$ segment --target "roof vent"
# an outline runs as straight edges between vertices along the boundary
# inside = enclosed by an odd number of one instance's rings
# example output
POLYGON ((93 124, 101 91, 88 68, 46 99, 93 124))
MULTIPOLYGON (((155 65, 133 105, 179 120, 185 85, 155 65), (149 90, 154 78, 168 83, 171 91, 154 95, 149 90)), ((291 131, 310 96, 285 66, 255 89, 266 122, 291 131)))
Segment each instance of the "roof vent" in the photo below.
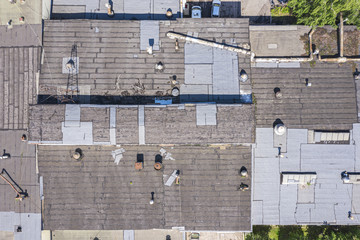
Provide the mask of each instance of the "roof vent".
POLYGON ((152 205, 153 203, 154 205, 154 192, 151 192, 151 199, 149 203, 152 205))
POLYGON ((83 153, 81 149, 79 148, 77 148, 72 154, 72 158, 73 158, 78 161, 80 161, 83 157, 83 153))
POLYGON ((240 170, 239 172, 242 178, 243 177, 247 177, 248 176, 248 172, 246 168, 243 166, 240 170))
POLYGON ((175 49, 176 51, 179 50, 179 43, 178 39, 176 39, 175 44, 175 49))
POLYGON ((356 80, 360 80, 360 73, 357 68, 356 71, 354 73, 354 79, 356 80))
POLYGON ((75 64, 73 60, 71 58, 66 64, 66 69, 70 71, 71 73, 75 68, 75 64))
POLYGON ((153 46, 150 46, 146 48, 146 50, 150 56, 151 55, 153 54, 153 46))
POLYGON ((248 75, 243 68, 240 73, 240 81, 242 82, 246 82, 248 79, 248 75))
POLYGON ((109 17, 113 17, 114 15, 113 7, 112 4, 108 3, 106 3, 105 6, 107 9, 107 14, 109 17))
POLYGON ((280 89, 281 88, 276 87, 275 89, 274 87, 274 92, 276 100, 277 99, 281 99, 282 97, 282 93, 280 89))
POLYGON ((345 171, 341 173, 341 178, 344 184, 345 183, 349 183, 350 181, 349 175, 347 171, 345 171))
POLYGON ((166 13, 166 17, 170 19, 173 15, 172 10, 170 9, 168 9, 166 13))
POLYGON ((162 62, 157 62, 159 63, 155 64, 155 70, 159 71, 157 72, 162 72, 164 70, 164 66, 162 62))
POLYGON ((280 136, 285 134, 286 130, 286 126, 285 128, 284 124, 283 124, 279 123, 281 124, 277 124, 274 129, 275 134, 280 135, 280 136))
POLYGON ((172 96, 176 97, 179 96, 180 92, 178 88, 176 87, 175 86, 172 90, 172 96))

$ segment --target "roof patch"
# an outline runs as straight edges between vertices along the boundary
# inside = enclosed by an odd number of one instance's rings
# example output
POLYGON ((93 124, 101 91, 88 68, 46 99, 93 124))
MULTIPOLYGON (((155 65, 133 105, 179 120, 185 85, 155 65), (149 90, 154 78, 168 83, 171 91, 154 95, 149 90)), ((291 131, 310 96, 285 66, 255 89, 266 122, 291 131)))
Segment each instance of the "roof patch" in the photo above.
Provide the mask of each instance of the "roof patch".
POLYGON ((147 50, 148 47, 152 46, 153 50, 157 51, 160 49, 159 46, 159 33, 160 29, 159 25, 159 21, 141 21, 140 24, 140 50, 147 50))
POLYGON ((217 110, 216 105, 197 105, 196 108, 196 115, 197 125, 217 125, 216 116, 217 110))

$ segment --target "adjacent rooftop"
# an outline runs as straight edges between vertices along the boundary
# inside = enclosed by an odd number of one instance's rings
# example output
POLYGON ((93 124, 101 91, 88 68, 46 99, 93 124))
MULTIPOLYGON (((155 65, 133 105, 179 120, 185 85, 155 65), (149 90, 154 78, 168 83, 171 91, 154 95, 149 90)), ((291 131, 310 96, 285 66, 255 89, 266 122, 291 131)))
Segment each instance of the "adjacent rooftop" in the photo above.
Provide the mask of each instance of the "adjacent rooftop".
POLYGON ((238 146, 220 146, 216 147, 181 145, 156 146, 122 145, 121 148, 113 146, 51 146, 39 145, 38 152, 39 172, 44 178, 44 229, 59 230, 63 229, 72 230, 150 229, 168 229, 174 227, 183 227, 187 230, 235 231, 250 231, 251 189, 245 191, 237 190, 242 182, 250 186, 251 176, 242 178, 238 171, 244 166, 251 173, 251 148, 238 146), (174 170, 180 170, 180 186, 174 182, 170 187, 165 184, 174 170), (158 171, 154 169, 155 158, 156 154, 163 154, 162 163, 163 169, 158 171), (80 161, 73 159, 71 154, 76 148, 81 148, 84 156, 80 161), (143 154, 143 170, 135 170, 135 164, 138 154, 143 154), (117 166, 112 155, 113 150, 120 150, 122 156, 117 166), (154 192, 154 205, 149 203, 152 196, 150 192, 154 192))
POLYGON ((243 83, 239 82, 239 74, 242 69, 250 74, 250 56, 242 54, 178 40, 178 42, 165 36, 170 31, 219 43, 239 47, 249 43, 248 19, 193 19, 178 19, 174 21, 109 21, 87 20, 45 21, 43 42, 44 48, 44 59, 41 70, 39 93, 39 103, 49 102, 58 96, 65 95, 67 90, 68 74, 63 62, 70 57, 73 46, 78 48, 73 58, 78 59, 76 74, 80 95, 90 97, 81 99, 81 103, 143 104, 150 103, 155 103, 155 98, 170 98, 173 102, 186 101, 229 102, 227 103, 242 102, 240 94, 251 95, 251 86, 249 81, 243 83), (180 89, 180 98, 172 92, 174 88, 180 89), (162 69, 155 69, 155 64, 162 63, 162 69), (153 50, 149 55, 149 47, 153 50))
POLYGON ((75 145, 105 145, 128 144, 199 144, 252 143, 254 139, 254 122, 253 107, 249 105, 235 105, 195 104, 165 105, 128 106, 114 105, 110 106, 78 105, 37 105, 31 106, 30 114, 29 139, 31 143, 75 145))
MULTIPOLYGON (((313 144, 312 132, 305 129, 288 129, 286 134, 287 140, 287 148, 285 152, 282 146, 280 151, 276 145, 274 130, 270 128, 256 128, 256 146, 254 154, 255 158, 253 167, 254 181, 252 224, 277 225, 308 224, 312 225, 327 224, 338 225, 359 224, 360 204, 359 198, 360 186, 358 181, 346 183, 341 178, 343 171, 353 172, 358 180, 360 169, 360 163, 357 157, 360 149, 359 144, 360 128, 359 124, 354 124, 353 130, 346 135, 350 143, 332 144, 331 141, 313 144), (291 181, 281 181, 283 173, 292 174, 291 181)), ((329 137, 328 132, 323 132, 329 137)), ((321 133, 315 132, 315 136, 321 133)), ((334 135, 338 133, 329 133, 334 135)))
POLYGON ((36 82, 39 75, 38 71, 40 67, 39 65, 41 48, 37 47, 0 47, 0 92, 1 90, 0 99, 0 112, 2 113, 0 116, 0 129, 27 129, 28 125, 28 114, 29 104, 37 104, 37 87, 36 82))
POLYGON ((112 0, 110 3, 112 4, 112 10, 115 14, 111 17, 107 15, 109 9, 105 6, 110 2, 108 0, 79 0, 75 2, 68 0, 52 0, 52 10, 51 19, 82 19, 86 18, 88 19, 117 20, 166 20, 167 18, 166 14, 169 9, 171 10, 173 19, 180 17, 180 4, 178 0, 139 0, 135 2, 130 0, 112 0))
POLYGON ((296 128, 338 130, 347 130, 352 129, 352 124, 357 122, 357 112, 356 103, 355 86, 353 74, 354 70, 352 64, 336 64, 313 62, 315 63, 263 63, 252 68, 253 91, 256 101, 256 127, 272 127, 275 120, 280 119, 288 128, 296 128), (276 97, 276 92, 281 92, 280 96, 276 97))

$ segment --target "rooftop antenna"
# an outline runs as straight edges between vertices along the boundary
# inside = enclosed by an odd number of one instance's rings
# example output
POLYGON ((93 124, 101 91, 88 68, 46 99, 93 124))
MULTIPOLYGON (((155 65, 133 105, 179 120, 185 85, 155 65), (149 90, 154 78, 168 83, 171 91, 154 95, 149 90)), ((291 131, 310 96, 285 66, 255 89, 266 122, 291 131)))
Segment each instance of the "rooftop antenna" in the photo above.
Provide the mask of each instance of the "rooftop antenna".
POLYGON ((73 44, 71 51, 71 55, 70 59, 66 65, 66 67, 68 71, 68 76, 66 94, 66 99, 68 99, 68 101, 73 101, 74 103, 77 99, 78 95, 78 74, 77 67, 78 69, 77 56, 77 45, 73 44))

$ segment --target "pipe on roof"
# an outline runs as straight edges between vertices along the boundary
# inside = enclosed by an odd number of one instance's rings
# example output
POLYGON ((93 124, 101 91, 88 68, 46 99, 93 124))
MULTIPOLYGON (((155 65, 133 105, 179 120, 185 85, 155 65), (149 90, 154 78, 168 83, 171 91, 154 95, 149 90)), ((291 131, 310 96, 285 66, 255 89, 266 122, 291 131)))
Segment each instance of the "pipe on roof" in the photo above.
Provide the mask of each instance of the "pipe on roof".
POLYGON ((243 54, 248 55, 255 55, 254 53, 249 50, 244 49, 239 47, 229 46, 206 40, 201 39, 194 37, 173 32, 169 32, 165 35, 171 39, 179 39, 184 40, 189 42, 218 48, 226 50, 243 54))

